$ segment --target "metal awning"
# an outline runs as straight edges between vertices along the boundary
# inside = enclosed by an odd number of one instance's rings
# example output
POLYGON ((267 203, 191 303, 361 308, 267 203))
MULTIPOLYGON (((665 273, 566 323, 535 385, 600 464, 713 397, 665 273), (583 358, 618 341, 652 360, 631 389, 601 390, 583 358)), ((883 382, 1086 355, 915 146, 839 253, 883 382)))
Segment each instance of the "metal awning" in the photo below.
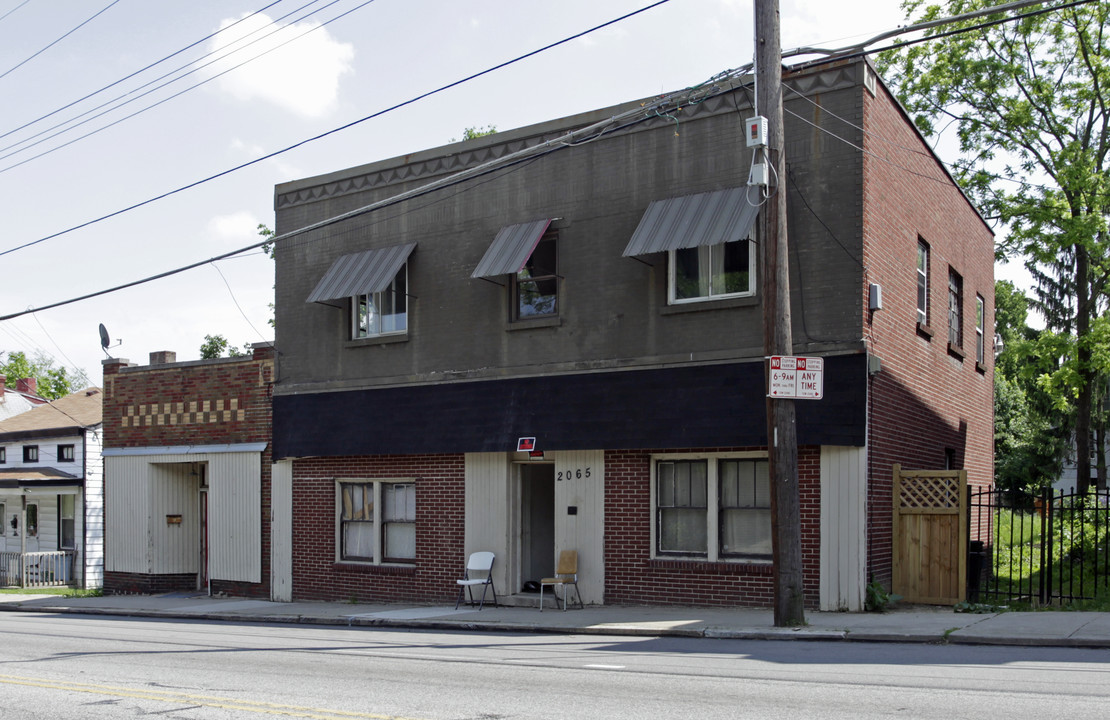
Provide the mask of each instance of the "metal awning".
POLYGON ((13 489, 80 487, 84 486, 84 479, 75 475, 49 467, 22 468, 13 468, 0 470, 0 489, 13 489))
POLYGON ((336 260, 315 287, 305 302, 322 302, 384 291, 388 287, 404 264, 412 251, 416 247, 416 243, 373 249, 342 256, 336 260))
POLYGON ((473 272, 470 278, 486 278, 506 274, 516 274, 522 269, 552 220, 545 219, 531 222, 503 227, 497 234, 481 260, 473 272))
POLYGON ((623 253, 625 257, 700 246, 720 244, 747 238, 757 218, 761 201, 760 188, 751 185, 690 195, 651 202, 623 253))

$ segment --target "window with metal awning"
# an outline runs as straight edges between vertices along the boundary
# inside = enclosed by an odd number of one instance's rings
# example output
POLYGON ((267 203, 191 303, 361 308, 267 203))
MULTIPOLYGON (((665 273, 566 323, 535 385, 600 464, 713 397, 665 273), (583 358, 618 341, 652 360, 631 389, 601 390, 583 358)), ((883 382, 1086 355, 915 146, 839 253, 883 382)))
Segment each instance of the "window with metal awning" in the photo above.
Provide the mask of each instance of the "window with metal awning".
POLYGON ((522 270, 551 223, 553 219, 543 219, 530 222, 506 226, 499 231, 472 274, 471 278, 488 278, 508 274, 516 274, 522 270))
POLYGON ((668 252, 668 304, 679 304, 755 295, 756 255, 750 242, 762 199, 760 187, 743 186, 677 197, 651 202, 622 254, 632 258, 658 252, 668 252))
POLYGON ((510 278, 511 320, 557 319, 559 308, 558 233, 552 226, 555 219, 543 219, 524 223, 506 226, 499 231, 471 276, 499 284, 489 278, 507 274, 510 278))
POLYGON ((653 253, 721 244, 748 238, 752 232, 762 201, 759 187, 742 186, 720 190, 671 198, 650 203, 625 249, 622 256, 631 257, 653 253))
POLYGON ((417 243, 367 250, 342 256, 335 260, 305 301, 332 305, 336 301, 364 295, 371 296, 387 289, 404 266, 417 243))

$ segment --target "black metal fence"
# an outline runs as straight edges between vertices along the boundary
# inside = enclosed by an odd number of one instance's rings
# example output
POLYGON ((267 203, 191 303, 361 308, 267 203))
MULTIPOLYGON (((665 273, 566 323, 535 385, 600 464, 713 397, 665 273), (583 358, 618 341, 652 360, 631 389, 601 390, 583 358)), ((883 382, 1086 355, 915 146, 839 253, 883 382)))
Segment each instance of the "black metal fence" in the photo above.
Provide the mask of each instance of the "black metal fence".
POLYGON ((969 527, 968 600, 972 602, 1029 602, 1035 604, 1061 604, 1110 596, 1110 491, 1092 491, 1085 496, 1048 490, 1040 494, 995 490, 969 493, 969 527))

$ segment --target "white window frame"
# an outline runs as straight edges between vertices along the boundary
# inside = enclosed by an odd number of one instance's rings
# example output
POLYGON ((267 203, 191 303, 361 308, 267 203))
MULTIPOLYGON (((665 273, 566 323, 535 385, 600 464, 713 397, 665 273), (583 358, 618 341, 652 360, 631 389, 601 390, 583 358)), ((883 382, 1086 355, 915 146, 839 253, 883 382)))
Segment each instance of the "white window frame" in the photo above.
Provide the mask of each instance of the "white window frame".
POLYGON ((36 502, 26 504, 23 515, 23 520, 24 526, 23 530, 25 537, 38 537, 40 532, 40 527, 41 517, 39 511, 39 504, 36 502), (32 514, 34 517, 34 524, 30 520, 32 514))
POLYGON ((6 464, 7 461, 6 456, 6 447, 0 447, 0 464, 6 464))
POLYGON ((38 463, 40 460, 39 445, 24 445, 22 448, 23 463, 38 463))
POLYGON ((929 318, 928 308, 929 304, 929 261, 930 249, 928 243, 919 237, 917 252, 916 281, 917 295, 917 321, 919 325, 927 326, 929 318))
POLYGON ((76 536, 76 512, 77 508, 76 495, 72 494, 62 494, 57 497, 58 517, 58 547, 62 550, 75 550, 77 541, 76 536), (71 542, 67 545, 65 541, 66 537, 65 526, 68 521, 70 526, 71 542), (66 507, 67 503, 70 507, 66 507))
POLYGON ((57 447, 57 462, 75 462, 75 446, 71 443, 66 444, 59 444, 57 447))
POLYGON ((976 361, 981 365, 985 363, 985 302, 981 295, 976 294, 976 361))
POLYGON ((408 332, 408 293, 407 262, 405 262, 386 289, 371 295, 363 294, 350 297, 350 321, 349 336, 353 341, 383 336, 403 334, 408 332), (388 303, 384 301, 392 295, 392 309, 403 305, 403 311, 383 315, 379 310, 388 303), (375 309, 372 317, 369 313, 363 314, 362 309, 364 302, 375 309))
POLYGON ((399 478, 375 479, 346 477, 335 479, 335 562, 379 565, 390 564, 409 565, 415 562, 416 478, 399 478), (374 551, 370 557, 344 557, 344 524, 348 522, 367 522, 373 525, 374 551), (361 485, 372 493, 373 519, 360 521, 351 519, 344 520, 343 485, 361 485), (387 526, 399 523, 413 525, 413 558, 385 558, 384 553, 387 526), (411 503, 407 510, 411 510, 411 517, 401 518, 391 518, 386 516, 385 494, 387 486, 411 486, 411 503))
POLYGON ((690 453, 654 454, 650 456, 651 554, 652 559, 704 562, 722 562, 742 564, 771 564, 771 559, 761 557, 724 555, 720 550, 720 517, 718 471, 720 460, 768 460, 768 453, 759 451, 723 453, 690 453), (657 468, 661 462, 703 460, 707 462, 706 515, 706 530, 707 550, 706 554, 662 553, 658 552, 658 489, 657 468))
MULTIPOLYGON (((676 298, 677 260, 678 250, 668 250, 668 305, 675 305, 714 301, 723 299, 754 296, 756 291, 756 269, 757 247, 751 234, 747 238, 735 242, 748 242, 748 289, 737 292, 730 292, 714 293, 711 281, 708 294, 704 296, 681 298, 676 298)), ((712 266, 713 252, 721 252, 728 243, 703 246, 687 249, 700 252, 705 251, 708 255, 708 267, 712 266)))

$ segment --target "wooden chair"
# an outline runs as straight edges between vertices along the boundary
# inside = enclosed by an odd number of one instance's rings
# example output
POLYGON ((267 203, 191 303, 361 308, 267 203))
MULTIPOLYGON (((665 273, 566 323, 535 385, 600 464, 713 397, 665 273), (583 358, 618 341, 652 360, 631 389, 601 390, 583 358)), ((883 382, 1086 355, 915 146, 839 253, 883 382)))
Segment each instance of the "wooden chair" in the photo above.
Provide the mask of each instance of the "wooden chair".
POLYGON ((562 550, 560 554, 556 570, 555 577, 545 578, 540 581, 540 610, 543 611, 543 594, 545 586, 551 586, 557 602, 558 600, 558 592, 556 588, 563 587, 563 611, 567 610, 567 596, 572 585, 577 598, 577 604, 580 609, 584 608, 578 587, 577 573, 578 555, 577 550, 562 550))
POLYGON ((469 557, 463 578, 455 581, 459 588, 459 592, 455 608, 457 610, 464 596, 464 592, 469 595, 469 604, 473 606, 473 587, 482 585, 482 593, 479 605, 479 610, 483 608, 487 590, 492 590, 494 605, 498 606, 496 590, 492 579, 492 568, 495 557, 493 552, 484 551, 472 553, 469 557))

